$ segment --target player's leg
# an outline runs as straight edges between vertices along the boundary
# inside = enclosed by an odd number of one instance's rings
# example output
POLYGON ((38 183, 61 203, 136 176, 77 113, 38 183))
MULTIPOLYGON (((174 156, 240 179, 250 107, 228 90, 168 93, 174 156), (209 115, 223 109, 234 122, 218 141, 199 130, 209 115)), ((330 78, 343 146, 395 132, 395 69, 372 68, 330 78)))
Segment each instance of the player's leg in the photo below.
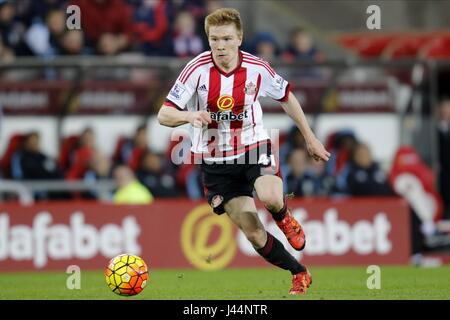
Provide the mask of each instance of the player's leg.
POLYGON ((261 175, 255 180, 254 187, 259 199, 261 200, 266 208, 272 215, 277 224, 286 236, 292 247, 297 250, 303 250, 306 244, 304 232, 301 226, 293 216, 290 210, 287 206, 287 201, 283 194, 283 186, 281 178, 275 175, 261 175))
POLYGON ((293 276, 293 285, 290 291, 291 294, 304 294, 312 282, 311 276, 307 269, 294 258, 284 247, 281 242, 266 231, 259 218, 257 212, 253 199, 247 196, 236 197, 228 201, 224 206, 225 210, 230 218, 242 231, 258 253, 267 261, 283 269, 290 271, 293 276))
POLYGON ((251 197, 241 196, 232 199, 225 204, 225 211, 232 221, 244 234, 256 250, 263 248, 267 241, 267 236, 265 228, 257 215, 257 210, 254 201, 251 197))

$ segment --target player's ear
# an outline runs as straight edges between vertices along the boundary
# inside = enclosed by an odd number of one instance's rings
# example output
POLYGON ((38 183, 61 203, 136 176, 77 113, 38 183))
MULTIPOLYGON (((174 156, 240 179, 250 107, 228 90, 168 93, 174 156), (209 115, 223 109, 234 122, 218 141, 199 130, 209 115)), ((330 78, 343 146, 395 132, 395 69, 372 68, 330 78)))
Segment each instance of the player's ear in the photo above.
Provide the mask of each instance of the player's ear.
POLYGON ((241 46, 243 39, 243 34, 241 31, 239 34, 238 32, 239 46, 241 46))

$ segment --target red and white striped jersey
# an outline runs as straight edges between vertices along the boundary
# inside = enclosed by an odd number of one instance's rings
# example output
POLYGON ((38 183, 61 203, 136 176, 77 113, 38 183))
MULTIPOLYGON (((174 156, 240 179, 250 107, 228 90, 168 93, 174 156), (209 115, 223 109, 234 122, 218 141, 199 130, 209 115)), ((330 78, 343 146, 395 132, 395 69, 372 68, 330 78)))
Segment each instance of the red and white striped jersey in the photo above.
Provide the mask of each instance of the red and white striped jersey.
POLYGON ((290 88, 290 84, 275 72, 267 62, 246 52, 239 51, 239 64, 233 71, 226 73, 219 69, 213 60, 211 50, 199 55, 188 63, 179 76, 167 97, 165 104, 182 110, 196 111, 205 110, 209 112, 212 119, 212 123, 202 128, 190 127, 190 135, 192 144, 191 151, 196 155, 201 155, 207 160, 228 160, 233 159, 266 141, 270 138, 263 126, 262 109, 258 99, 267 96, 279 101, 287 101, 290 88))

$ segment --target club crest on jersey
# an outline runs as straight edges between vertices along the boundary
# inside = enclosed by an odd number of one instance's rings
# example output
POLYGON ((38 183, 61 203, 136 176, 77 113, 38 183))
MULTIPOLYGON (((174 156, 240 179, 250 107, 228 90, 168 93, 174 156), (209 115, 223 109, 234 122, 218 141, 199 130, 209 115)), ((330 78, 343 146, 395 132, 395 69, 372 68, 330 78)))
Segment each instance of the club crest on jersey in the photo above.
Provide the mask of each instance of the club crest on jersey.
POLYGON ((255 94, 257 90, 257 86, 252 82, 249 83, 245 85, 244 90, 245 94, 249 95, 253 95, 255 94))
POLYGON ((219 97, 217 101, 217 106, 220 110, 225 111, 231 110, 234 106, 235 102, 233 97, 229 95, 223 95, 219 97))

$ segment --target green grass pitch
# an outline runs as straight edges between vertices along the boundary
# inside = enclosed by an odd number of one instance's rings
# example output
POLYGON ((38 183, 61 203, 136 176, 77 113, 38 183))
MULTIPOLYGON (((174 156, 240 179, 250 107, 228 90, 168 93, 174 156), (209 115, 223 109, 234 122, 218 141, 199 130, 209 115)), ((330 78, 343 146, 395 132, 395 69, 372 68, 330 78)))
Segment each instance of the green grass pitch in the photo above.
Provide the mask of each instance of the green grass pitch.
POLYGON ((66 281, 69 275, 62 272, 0 273, 0 300, 9 299, 106 299, 163 299, 168 300, 183 299, 206 300, 255 300, 274 299, 278 300, 307 299, 319 300, 336 299, 389 299, 431 299, 446 300, 450 299, 450 265, 431 269, 400 266, 381 266, 381 289, 368 289, 366 284, 369 276, 365 267, 310 267, 314 281, 307 295, 291 296, 287 294, 291 284, 290 272, 271 268, 249 269, 227 269, 219 271, 177 270, 150 270, 150 281, 143 292, 133 297, 122 297, 112 293, 106 285, 102 271, 81 271, 81 289, 77 290, 66 289, 66 281))

